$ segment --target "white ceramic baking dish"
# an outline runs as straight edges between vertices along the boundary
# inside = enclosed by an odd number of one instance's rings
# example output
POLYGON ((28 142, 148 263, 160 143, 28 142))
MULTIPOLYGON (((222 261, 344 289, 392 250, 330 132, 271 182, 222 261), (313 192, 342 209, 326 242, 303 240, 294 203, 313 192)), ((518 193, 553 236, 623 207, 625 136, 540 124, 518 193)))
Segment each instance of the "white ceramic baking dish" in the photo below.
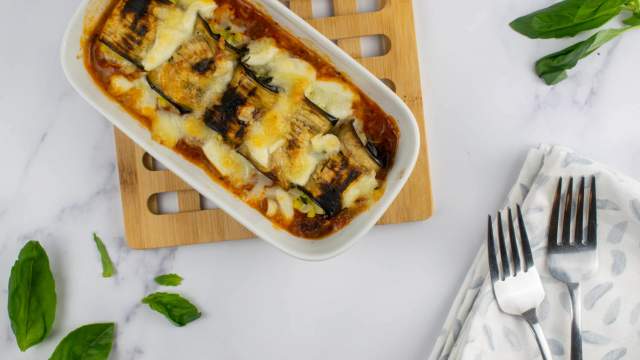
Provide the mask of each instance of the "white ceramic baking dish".
POLYGON ((148 130, 143 127, 116 102, 105 95, 93 81, 83 64, 81 40, 84 32, 84 22, 95 18, 97 9, 103 8, 110 0, 84 0, 72 18, 62 41, 61 50, 62 67, 69 81, 80 95, 123 132, 149 153, 200 193, 216 203, 221 208, 261 238, 287 253, 298 258, 308 260, 323 260, 335 256, 348 248, 373 227, 398 194, 413 170, 419 151, 419 129, 412 113, 399 97, 361 65, 302 19, 276 0, 255 0, 254 3, 260 6, 280 24, 309 45, 328 57, 338 69, 346 74, 388 113, 396 119, 400 132, 400 137, 394 164, 388 175, 385 193, 370 209, 356 217, 352 222, 339 231, 321 240, 309 240, 297 237, 275 227, 269 220, 216 183, 203 171, 173 151, 153 141, 148 130))

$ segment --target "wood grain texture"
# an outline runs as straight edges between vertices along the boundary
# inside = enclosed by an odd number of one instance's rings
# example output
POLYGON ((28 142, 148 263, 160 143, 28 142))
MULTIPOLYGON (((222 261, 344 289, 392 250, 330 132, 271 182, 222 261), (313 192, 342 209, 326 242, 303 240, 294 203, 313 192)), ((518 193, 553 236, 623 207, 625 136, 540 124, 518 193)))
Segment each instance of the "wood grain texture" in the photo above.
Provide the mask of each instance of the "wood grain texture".
MULTIPOLYGON (((291 0, 288 6, 364 65, 375 75, 394 87, 397 93, 407 104, 415 114, 421 131, 421 150, 414 172, 398 197, 379 223, 390 224, 424 220, 432 216, 433 204, 426 141, 426 135, 412 5, 411 0, 384 0, 382 8, 376 12, 357 13, 357 0, 333 0, 334 16, 325 18, 312 18, 312 0, 291 0), (389 52, 381 56, 361 58, 361 36, 385 35, 391 43, 389 52)), ((254 235, 220 209, 203 210, 199 194, 168 170, 153 171, 153 160, 139 147, 119 131, 115 129, 115 136, 126 237, 129 247, 142 249, 250 238, 254 235), (177 192, 179 213, 158 214, 157 193, 177 192)))

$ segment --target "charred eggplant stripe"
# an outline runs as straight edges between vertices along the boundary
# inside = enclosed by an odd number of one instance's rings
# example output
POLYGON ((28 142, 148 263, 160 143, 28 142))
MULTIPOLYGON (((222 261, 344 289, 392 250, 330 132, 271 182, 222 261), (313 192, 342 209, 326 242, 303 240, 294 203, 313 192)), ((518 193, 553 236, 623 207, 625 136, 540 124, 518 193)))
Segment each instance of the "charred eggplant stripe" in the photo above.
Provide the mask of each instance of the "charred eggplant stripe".
MULTIPOLYGON (((198 15, 198 18, 206 25, 205 28, 207 32, 213 39, 218 40, 222 37, 221 35, 214 32, 211 28, 208 22, 200 15, 198 15)), ((225 44, 227 48, 238 54, 242 54, 243 49, 235 47, 227 41, 225 39, 225 44)))
POLYGON ((369 156, 376 164, 382 168, 385 168, 387 162, 386 160, 386 156, 383 157, 382 153, 378 149, 374 144, 370 142, 368 138, 365 144, 363 144, 360 138, 357 133, 355 126, 355 122, 351 121, 351 129, 354 135, 359 141, 361 145, 365 148, 369 156))
MULTIPOLYGON (((342 207, 340 197, 337 197, 337 207, 336 205, 336 201, 323 201, 315 197, 310 191, 303 187, 296 187, 313 201, 318 207, 322 208, 326 215, 330 217, 335 216, 339 212, 342 207)), ((323 200, 328 200, 327 198, 323 200)))
POLYGON ((339 120, 339 119, 330 114, 312 101, 305 96, 305 100, 307 104, 308 104, 315 110, 320 113, 331 122, 332 125, 336 124, 339 120))
POLYGON ((385 153, 382 153, 372 142, 368 141, 365 147, 367 151, 373 160, 382 168, 387 168, 388 158, 385 153))
POLYGON ((237 109, 245 104, 248 98, 253 95, 254 90, 250 91, 247 97, 241 96, 234 87, 229 87, 223 94, 220 104, 212 106, 205 111, 203 120, 206 126, 222 135, 227 141, 233 143, 234 137, 239 140, 243 137, 245 124, 237 119, 237 109), (236 133, 231 137, 228 131, 232 129, 233 122, 236 126, 236 133))
POLYGON ((245 64, 241 61, 239 61, 239 65, 243 68, 244 72, 255 81, 264 88, 274 93, 278 93, 280 92, 280 88, 276 86, 272 85, 265 81, 265 79, 261 78, 251 69, 245 64))
POLYGON ((147 13, 150 4, 152 0, 127 0, 122 10, 122 14, 132 13, 134 16, 134 20, 131 25, 131 28, 134 29, 137 27, 137 22, 144 17, 147 13))
POLYGON ((144 76, 147 82, 151 88, 154 91, 177 109, 181 115, 187 114, 192 112, 193 111, 189 108, 180 104, 167 95, 157 86, 150 80, 148 76, 144 76))
POLYGON ((133 59, 125 53, 121 51, 118 47, 112 44, 109 41, 99 37, 99 41, 125 60, 131 63, 139 69, 143 71, 144 71, 144 67, 138 62, 133 59))

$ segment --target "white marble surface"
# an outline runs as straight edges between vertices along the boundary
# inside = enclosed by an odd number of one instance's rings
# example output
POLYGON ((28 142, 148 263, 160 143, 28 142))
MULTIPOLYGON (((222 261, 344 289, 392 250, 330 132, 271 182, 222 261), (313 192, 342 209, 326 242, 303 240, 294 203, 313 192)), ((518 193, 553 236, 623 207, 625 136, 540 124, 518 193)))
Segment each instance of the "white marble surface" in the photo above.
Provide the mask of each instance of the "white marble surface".
POLYGON ((154 251, 132 251, 125 246, 111 126, 74 93, 63 77, 58 58, 58 46, 67 21, 79 0, 39 1, 3 0, 0 15, 0 164, 0 308, 5 309, 8 273, 20 247, 29 239, 40 239, 50 256, 59 294, 58 314, 52 335, 43 343, 22 354, 17 350, 5 310, 0 311, 0 359, 46 359, 65 333, 82 324, 99 321, 117 322, 117 342, 112 359, 423 359, 429 354, 454 296, 472 258, 483 239, 485 215, 499 207, 522 162, 526 149, 540 142, 562 143, 638 178, 640 174, 640 109, 639 92, 640 32, 629 33, 580 65, 567 81, 553 88, 543 85, 531 72, 532 61, 568 41, 531 41, 509 30, 508 21, 550 1, 534 2, 499 0, 493 2, 428 0, 415 1, 418 29, 437 214, 428 222, 376 228, 348 253, 323 263, 305 263, 286 256, 265 243, 255 240, 154 251), (172 327, 166 320, 138 303, 144 295, 157 289, 151 280, 157 273, 178 272, 186 279, 180 290, 203 310, 203 318, 184 328, 172 327), (94 230, 103 236, 119 271, 113 279, 101 279, 99 259, 90 235, 94 230))

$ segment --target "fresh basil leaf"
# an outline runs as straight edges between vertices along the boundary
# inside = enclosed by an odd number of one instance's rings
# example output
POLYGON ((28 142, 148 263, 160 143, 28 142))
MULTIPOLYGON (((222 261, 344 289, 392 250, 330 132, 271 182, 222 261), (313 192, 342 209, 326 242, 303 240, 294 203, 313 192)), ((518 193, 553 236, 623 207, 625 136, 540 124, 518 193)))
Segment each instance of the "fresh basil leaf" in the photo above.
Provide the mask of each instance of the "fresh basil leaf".
POLYGON ((176 325, 181 327, 199 318, 201 314, 197 308, 187 300, 182 297, 178 294, 172 293, 158 292, 149 295, 142 300, 142 303, 147 304, 154 310, 162 314, 176 325))
POLYGON ((624 24, 632 26, 636 26, 640 25, 640 14, 633 14, 633 15, 628 18, 627 18, 624 20, 623 21, 624 24))
POLYGON ((177 274, 166 274, 158 276, 154 279, 157 284, 164 286, 177 286, 181 284, 183 279, 182 277, 177 274))
POLYGON ((31 240, 21 250, 17 259, 11 270, 8 292, 8 312, 11 323, 11 327, 15 335, 19 349, 23 351, 45 339, 50 332, 55 319, 57 299, 55 289, 55 281, 50 269, 48 257, 44 249, 39 242, 31 240))
POLYGON ((601 46, 632 27, 626 27, 618 29, 609 29, 600 31, 584 41, 579 42, 567 48, 546 56, 536 62, 535 67, 536 74, 544 80, 547 85, 553 85, 567 78, 566 71, 574 67, 578 61, 591 54, 601 46))
POLYGON ((107 360, 112 348, 115 323, 97 323, 82 326, 69 333, 58 345, 49 360, 107 360))
POLYGON ((107 250, 103 242, 99 236, 94 232, 93 235, 94 242, 95 242, 100 255, 103 270, 102 277, 107 278, 113 276, 114 272, 114 267, 107 250))
POLYGON ((509 24, 516 31, 530 38, 557 38, 574 36, 579 33, 586 30, 597 28, 604 24, 617 15, 623 10, 625 5, 629 0, 565 0, 548 7, 519 18, 509 24))

